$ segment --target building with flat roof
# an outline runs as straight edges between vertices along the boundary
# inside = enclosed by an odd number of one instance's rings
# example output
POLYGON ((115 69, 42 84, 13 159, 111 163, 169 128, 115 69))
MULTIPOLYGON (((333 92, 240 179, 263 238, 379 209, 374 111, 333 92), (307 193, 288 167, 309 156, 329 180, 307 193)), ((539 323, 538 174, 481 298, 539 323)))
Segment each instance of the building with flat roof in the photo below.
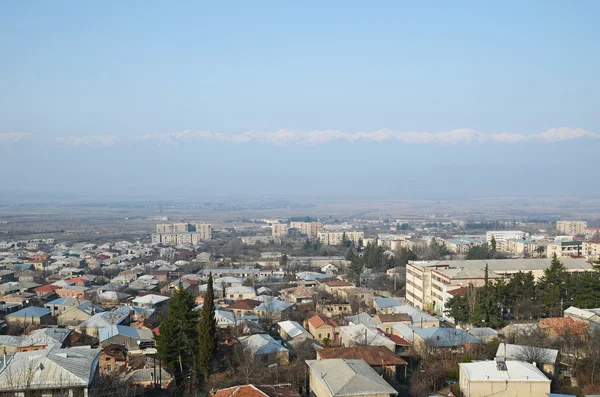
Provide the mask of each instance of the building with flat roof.
MULTIPOLYGON (((536 280, 543 276, 544 269, 550 266, 551 259, 547 258, 537 259, 506 259, 472 260, 424 261, 409 262, 406 267, 406 298, 408 303, 419 308, 430 306, 436 311, 443 314, 445 302, 450 298, 450 292, 461 287, 466 287, 471 283, 475 286, 482 286, 484 281, 484 271, 487 263, 489 271, 487 276, 491 279, 510 278, 519 272, 532 272, 536 280)), ((564 257, 560 260, 568 272, 575 273, 593 270, 593 265, 589 263, 583 258, 564 257)))
POLYGON ((359 241, 364 238, 364 232, 352 231, 323 231, 318 233, 318 237, 321 242, 325 245, 338 245, 342 244, 344 237, 348 240, 352 242, 353 245, 358 245, 359 241))
POLYGON ((550 390, 551 380, 546 377, 539 369, 532 364, 522 361, 506 361, 502 358, 498 358, 493 361, 481 361, 459 364, 459 381, 460 389, 465 397, 481 397, 495 395, 539 397, 546 397, 550 390))
POLYGON ((582 241, 557 241, 547 245, 546 252, 547 257, 551 259, 555 253, 558 258, 576 256, 581 256, 583 243, 582 241))
POLYGON ((286 224, 281 223, 271 224, 272 232, 272 236, 277 238, 281 238, 286 237, 288 229, 288 225, 286 224))
POLYGON ((570 235, 585 235, 587 227, 587 222, 583 221, 556 221, 556 229, 565 234, 570 235))
POLYGON ((319 222, 290 222, 290 228, 298 229, 301 234, 306 235, 306 238, 313 239, 318 237, 318 232, 322 229, 322 224, 319 222))

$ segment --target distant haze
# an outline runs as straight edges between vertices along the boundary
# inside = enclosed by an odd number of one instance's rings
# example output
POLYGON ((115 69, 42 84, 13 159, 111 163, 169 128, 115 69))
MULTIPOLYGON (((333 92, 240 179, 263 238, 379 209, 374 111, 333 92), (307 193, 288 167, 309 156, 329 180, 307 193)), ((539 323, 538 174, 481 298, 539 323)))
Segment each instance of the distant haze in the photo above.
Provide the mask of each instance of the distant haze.
POLYGON ((600 2, 592 0, 575 2, 534 0, 525 2, 363 2, 331 1, 218 3, 116 2, 3 2, 0 9, 0 200, 37 200, 72 199, 197 200, 258 198, 442 198, 567 196, 584 197, 599 195, 598 160, 600 153, 600 24, 600 2))

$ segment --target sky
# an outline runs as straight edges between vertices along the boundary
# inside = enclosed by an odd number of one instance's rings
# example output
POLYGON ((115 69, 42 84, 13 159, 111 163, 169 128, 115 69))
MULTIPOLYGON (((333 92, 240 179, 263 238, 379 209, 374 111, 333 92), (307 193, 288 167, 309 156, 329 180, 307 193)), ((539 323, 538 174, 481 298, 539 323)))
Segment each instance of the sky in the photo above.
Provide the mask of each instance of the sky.
POLYGON ((599 1, 490 1, 379 1, 252 1, 199 2, 135 1, 122 2, 38 1, 0 2, 0 161, 0 199, 71 197, 115 197, 207 200, 216 197, 401 197, 582 194, 600 194, 597 171, 600 148, 600 50, 599 1))

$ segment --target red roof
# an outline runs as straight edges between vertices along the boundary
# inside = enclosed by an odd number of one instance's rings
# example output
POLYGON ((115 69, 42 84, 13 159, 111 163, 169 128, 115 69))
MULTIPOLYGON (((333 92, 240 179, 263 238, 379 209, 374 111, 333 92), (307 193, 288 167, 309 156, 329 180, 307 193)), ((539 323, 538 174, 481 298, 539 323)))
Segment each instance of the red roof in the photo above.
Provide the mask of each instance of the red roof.
POLYGON ((79 283, 87 283, 88 281, 87 279, 81 278, 73 278, 69 280, 67 280, 68 282, 79 283))
POLYGON ((39 293, 46 293, 53 292, 60 288, 60 287, 52 285, 42 285, 42 286, 35 288, 34 287, 34 292, 39 293))
POLYGON ((378 328, 377 329, 378 331, 383 334, 397 345, 402 346, 408 346, 412 345, 408 341, 401 337, 397 335, 385 333, 382 329, 378 328))
POLYGON ((407 362, 393 353, 387 348, 383 346, 354 346, 350 347, 326 348, 317 350, 317 355, 322 359, 335 359, 339 358, 346 359, 361 359, 371 366, 392 365, 407 365, 407 362))
POLYGON ((244 385, 242 386, 236 386, 224 389, 219 390, 210 394, 213 397, 268 397, 268 395, 252 385, 244 385))
POLYGON ((229 308, 227 309, 249 310, 253 310, 253 309, 261 304, 261 302, 259 301, 254 300, 250 299, 244 299, 235 302, 227 307, 229 308))
POLYGON ((321 315, 316 315, 307 320, 309 324, 311 324, 313 328, 318 328, 324 325, 330 326, 333 327, 338 327, 338 324, 333 320, 328 318, 321 315))
POLYGON ((152 332, 155 336, 159 336, 160 335, 160 331, 159 327, 161 326, 158 326, 153 329, 152 328, 152 332))

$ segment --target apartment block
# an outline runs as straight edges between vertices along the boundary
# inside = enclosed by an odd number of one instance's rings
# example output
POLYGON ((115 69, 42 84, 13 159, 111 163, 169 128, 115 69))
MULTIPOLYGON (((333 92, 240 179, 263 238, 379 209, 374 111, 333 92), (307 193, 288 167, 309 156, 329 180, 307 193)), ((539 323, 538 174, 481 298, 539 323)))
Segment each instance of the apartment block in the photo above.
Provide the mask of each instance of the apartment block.
POLYGON ((306 235, 310 239, 318 238, 318 234, 322 227, 322 224, 318 222, 290 222, 290 228, 294 228, 299 230, 301 234, 306 235))
POLYGON ((600 259, 600 241, 584 241, 582 245, 582 255, 588 258, 588 260, 596 260, 596 261, 600 259))
MULTIPOLYGON (((489 271, 488 276, 490 280, 499 279, 509 279, 519 272, 531 272, 537 280, 543 276, 544 269, 550 266, 551 258, 542 259, 505 259, 475 260, 425 261, 409 262, 406 267, 406 298, 408 303, 419 308, 431 307, 439 313, 444 314, 445 304, 450 297, 452 291, 462 287, 468 287, 471 283, 476 287, 484 286, 485 268, 487 263, 489 271)), ((593 270, 593 266, 582 258, 575 258, 565 257, 560 259, 567 271, 575 273, 593 270)))
POLYGON ((288 229, 288 225, 286 224, 273 224, 271 225, 272 229, 272 236, 278 238, 282 238, 286 236, 287 234, 288 229))
POLYGON ((585 235, 587 227, 587 222, 581 221, 556 221, 556 229, 565 234, 572 235, 585 235))
POLYGON ((169 233, 173 232, 173 225, 171 224, 157 224, 156 227, 156 232, 159 233, 169 233))
POLYGON ((527 234, 522 231, 486 231, 486 239, 488 243, 491 243, 493 237, 497 243, 512 239, 524 239, 527 234))
POLYGON ((173 226, 173 232, 176 233, 188 232, 189 230, 189 224, 187 223, 174 223, 173 226))
POLYGON ((197 244, 208 239, 204 238, 202 233, 194 232, 188 232, 176 233, 156 233, 152 235, 152 242, 156 244, 169 245, 173 245, 186 244, 195 245, 197 244))
POLYGON ((364 232, 352 231, 327 231, 323 232, 318 232, 317 236, 320 241, 325 245, 340 245, 342 242, 345 234, 347 239, 351 241, 355 245, 357 245, 359 241, 364 238, 364 232))
POLYGON ((212 225, 208 223, 194 223, 194 225, 196 233, 200 234, 200 238, 203 240, 208 240, 212 239, 212 225))
POLYGON ((513 255, 522 256, 528 256, 533 257, 537 255, 536 250, 538 246, 537 242, 529 240, 517 239, 510 239, 505 242, 506 249, 503 250, 513 255))
POLYGON ((558 258, 576 256, 581 256, 582 252, 583 241, 558 241, 547 245, 547 258, 552 258, 555 253, 558 258))

